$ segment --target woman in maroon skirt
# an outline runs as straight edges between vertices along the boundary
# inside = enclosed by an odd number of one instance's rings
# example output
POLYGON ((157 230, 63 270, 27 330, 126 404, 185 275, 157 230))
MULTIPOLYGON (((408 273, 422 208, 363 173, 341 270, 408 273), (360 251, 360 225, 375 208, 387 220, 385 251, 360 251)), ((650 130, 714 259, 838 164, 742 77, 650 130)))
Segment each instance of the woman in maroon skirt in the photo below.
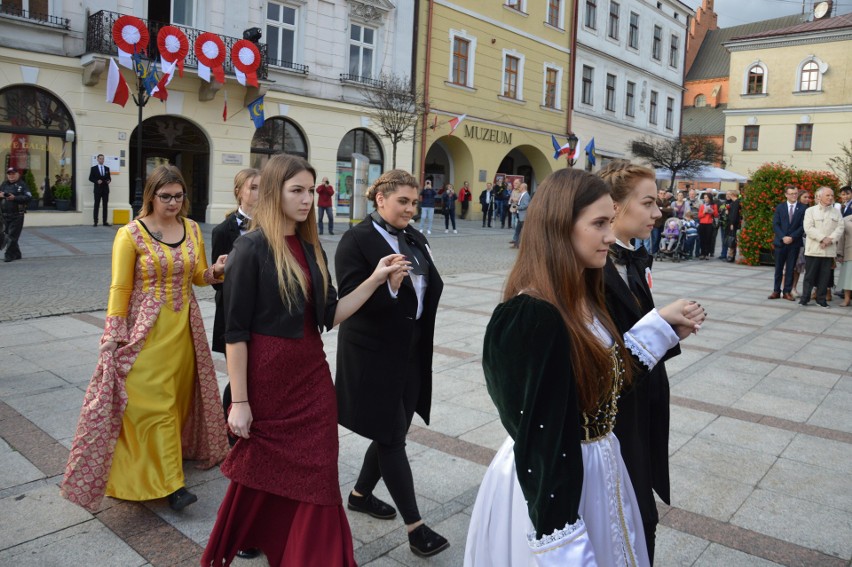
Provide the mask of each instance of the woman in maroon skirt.
POLYGON ((276 155, 263 168, 253 229, 237 240, 227 262, 224 288, 226 353, 232 399, 228 425, 238 439, 221 468, 231 481, 202 559, 202 565, 229 565, 239 549, 260 548, 272 566, 355 566, 351 533, 342 505, 338 477, 338 448, 336 399, 320 333, 348 318, 383 284, 397 291, 410 266, 403 256, 394 254, 382 258, 372 275, 355 290, 339 301, 329 276, 325 255, 319 243, 314 206, 315 171, 306 160, 295 156, 276 155))

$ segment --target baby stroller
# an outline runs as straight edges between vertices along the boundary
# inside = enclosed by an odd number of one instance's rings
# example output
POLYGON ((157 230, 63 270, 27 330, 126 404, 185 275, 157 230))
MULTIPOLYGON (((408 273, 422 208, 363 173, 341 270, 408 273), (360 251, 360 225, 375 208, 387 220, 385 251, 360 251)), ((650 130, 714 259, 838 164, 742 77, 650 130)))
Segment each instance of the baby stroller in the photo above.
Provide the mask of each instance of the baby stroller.
POLYGON ((663 230, 668 226, 671 221, 676 221, 679 231, 672 248, 664 248, 665 244, 665 238, 664 233, 661 234, 659 246, 655 259, 659 261, 663 261, 668 259, 674 262, 680 262, 684 255, 684 245, 686 237, 683 221, 674 216, 664 221, 663 230))

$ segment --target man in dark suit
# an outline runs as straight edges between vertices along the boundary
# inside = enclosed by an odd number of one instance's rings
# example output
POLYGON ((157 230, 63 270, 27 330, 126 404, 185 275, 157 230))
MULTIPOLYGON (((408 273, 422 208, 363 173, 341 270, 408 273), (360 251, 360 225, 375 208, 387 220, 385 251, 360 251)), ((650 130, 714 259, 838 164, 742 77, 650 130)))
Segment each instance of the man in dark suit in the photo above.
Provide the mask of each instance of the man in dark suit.
POLYGON ((98 210, 103 202, 102 219, 104 226, 111 226, 107 221, 107 216, 109 193, 109 185, 111 182, 110 168, 104 165, 104 155, 100 153, 97 157, 98 164, 92 167, 90 171, 89 179, 94 185, 94 197, 95 201, 93 213, 93 226, 98 226, 98 210))
POLYGON ((852 187, 848 186, 845 186, 840 189, 839 195, 840 197, 840 207, 841 213, 843 218, 852 215, 852 187))
POLYGON ((773 291, 767 299, 777 299, 781 297, 790 301, 795 300, 792 294, 793 269, 798 257, 799 251, 803 243, 803 237, 804 233, 803 222, 806 207, 798 201, 799 190, 793 186, 787 186, 785 190, 786 201, 777 206, 773 217, 773 222, 775 258, 775 274, 773 291), (783 278, 783 295, 782 292, 782 276, 783 278))

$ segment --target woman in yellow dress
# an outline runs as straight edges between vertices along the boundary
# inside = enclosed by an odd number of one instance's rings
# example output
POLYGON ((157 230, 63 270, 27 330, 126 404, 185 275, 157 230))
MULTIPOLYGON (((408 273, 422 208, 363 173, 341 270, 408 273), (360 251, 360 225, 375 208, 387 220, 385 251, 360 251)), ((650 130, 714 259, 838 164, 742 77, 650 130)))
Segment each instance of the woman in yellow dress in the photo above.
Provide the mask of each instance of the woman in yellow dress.
POLYGON ((101 342, 98 368, 87 391, 69 461, 61 487, 64 496, 89 509, 97 509, 103 494, 125 500, 141 501, 167 497, 171 508, 180 510, 198 499, 185 488, 182 458, 202 461, 201 467, 212 467, 224 458, 228 447, 220 412, 219 392, 201 314, 191 286, 221 282, 224 272, 225 255, 208 268, 202 236, 198 225, 186 217, 188 206, 185 183, 178 168, 161 165, 150 174, 145 187, 141 211, 136 220, 118 230, 113 247, 112 274, 105 330, 101 342))

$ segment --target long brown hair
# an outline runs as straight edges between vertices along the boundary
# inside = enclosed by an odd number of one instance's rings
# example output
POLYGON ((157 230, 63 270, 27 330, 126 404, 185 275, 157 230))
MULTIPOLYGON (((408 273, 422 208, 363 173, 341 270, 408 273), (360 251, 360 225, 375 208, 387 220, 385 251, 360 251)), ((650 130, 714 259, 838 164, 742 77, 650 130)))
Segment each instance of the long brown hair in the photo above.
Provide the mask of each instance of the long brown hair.
MULTIPOLYGON (((316 173, 313 167, 304 159, 298 156, 283 154, 279 154, 272 157, 262 169, 258 200, 251 223, 251 230, 260 229, 272 250, 278 281, 281 299, 287 309, 292 310, 302 298, 307 298, 308 284, 302 269, 287 245, 285 234, 288 222, 282 211, 282 194, 285 183, 299 173, 307 170, 316 181, 316 173)), ((313 286, 322 285, 323 295, 327 294, 328 280, 328 271, 319 241, 314 203, 313 202, 306 220, 296 224, 296 232, 304 243, 313 247, 315 258, 322 276, 322 282, 313 282, 313 286)))
POLYGON ((176 167, 172 165, 162 165, 155 168, 147 177, 142 198, 142 205, 136 218, 139 219, 149 216, 153 214, 155 193, 162 187, 169 184, 176 183, 181 186, 184 196, 177 219, 179 221, 186 217, 189 211, 189 197, 186 184, 180 170, 176 167))
POLYGON ((601 198, 611 195, 611 188, 601 178, 581 170, 561 169, 546 177, 539 186, 527 210, 518 258, 508 278, 503 298, 504 302, 520 293, 526 293, 550 303, 557 308, 569 332, 573 372, 577 381, 582 411, 593 412, 611 386, 612 363, 609 350, 597 337, 590 328, 592 321, 580 307, 587 306, 591 316, 597 318, 623 352, 623 341, 605 306, 602 269, 583 269, 572 246, 572 234, 577 219, 584 209, 601 198))
POLYGON ((365 192, 366 199, 375 203, 377 194, 382 193, 386 199, 389 194, 396 192, 399 186, 410 186, 418 189, 418 180, 408 172, 401 169, 394 169, 381 174, 365 192))

